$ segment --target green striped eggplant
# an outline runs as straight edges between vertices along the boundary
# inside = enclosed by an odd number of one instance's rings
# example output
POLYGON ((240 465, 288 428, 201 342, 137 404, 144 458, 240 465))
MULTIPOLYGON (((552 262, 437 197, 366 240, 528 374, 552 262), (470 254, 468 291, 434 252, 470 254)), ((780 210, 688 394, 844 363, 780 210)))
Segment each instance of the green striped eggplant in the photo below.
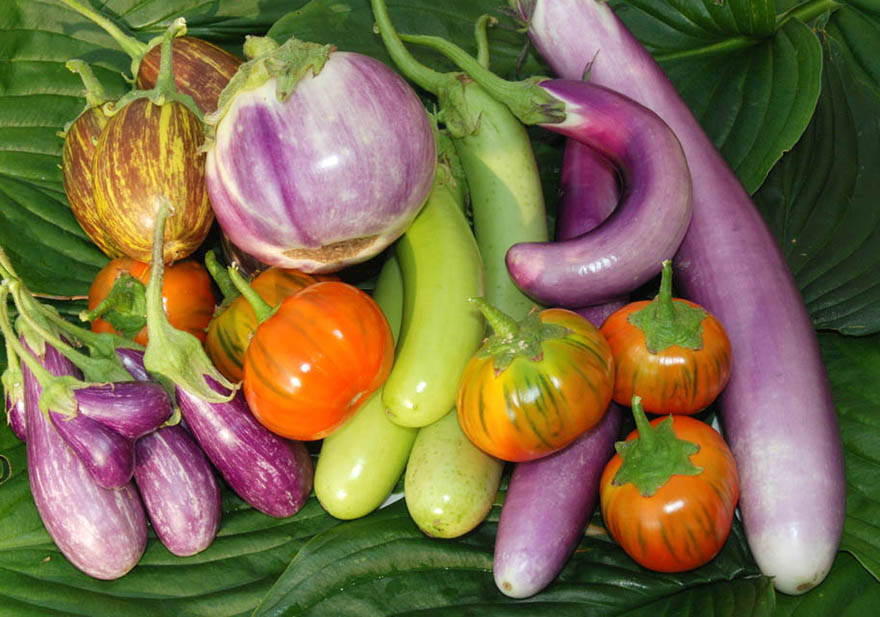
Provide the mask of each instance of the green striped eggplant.
POLYGON ((470 361, 462 374, 457 402, 458 417, 462 430, 474 444, 489 454, 503 460, 519 462, 537 459, 562 449, 600 421, 605 413, 611 400, 614 378, 614 360, 608 343, 596 327, 573 311, 557 308, 534 311, 518 322, 480 299, 475 299, 494 331, 470 361))
POLYGON ((205 239, 213 221, 213 214, 204 181, 204 154, 199 151, 205 139, 200 119, 177 100, 159 105, 146 98, 136 98, 123 107, 110 118, 98 141, 93 170, 95 199, 97 212, 109 234, 126 255, 138 261, 150 262, 153 229, 157 211, 163 197, 173 206, 166 228, 163 258, 166 263, 177 261, 193 253, 205 239))

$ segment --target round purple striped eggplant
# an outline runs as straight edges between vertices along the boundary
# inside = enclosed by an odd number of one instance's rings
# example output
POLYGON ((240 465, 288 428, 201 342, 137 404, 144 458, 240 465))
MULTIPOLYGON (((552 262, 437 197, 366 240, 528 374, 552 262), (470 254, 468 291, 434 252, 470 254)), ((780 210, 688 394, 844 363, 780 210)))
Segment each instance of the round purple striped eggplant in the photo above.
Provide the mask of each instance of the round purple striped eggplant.
MULTIPOLYGON (((268 71, 253 70, 268 58, 288 64, 293 45, 311 46, 293 38, 279 48, 245 63, 224 93, 216 116, 215 138, 207 150, 206 182, 219 225, 238 248, 266 264, 310 272, 332 272, 376 255, 402 234, 419 211, 431 187, 437 155, 430 123, 418 96, 403 79, 383 63, 365 55, 312 46, 313 61, 295 86, 285 85, 281 77, 270 77, 261 84, 252 78, 268 71)), ((263 46, 272 47, 269 39, 261 39, 263 46)))
POLYGON ((202 551, 212 543, 219 528, 222 513, 220 487, 210 463, 202 450, 186 430, 179 426, 166 426, 142 437, 135 443, 136 461, 134 476, 153 528, 163 545, 172 553, 179 556, 189 556, 202 551))
POLYGON ((493 575, 497 586, 506 596, 524 598, 538 593, 554 580, 577 546, 597 503, 599 480, 606 464, 613 454, 613 447, 620 426, 621 408, 612 402, 599 423, 564 449, 537 460, 517 464, 510 479, 498 524, 493 565, 493 575))
MULTIPOLYGON (((120 578, 134 567, 145 550, 147 537, 146 517, 137 491, 131 481, 119 489, 106 489, 99 486, 80 459, 65 442, 39 408, 39 399, 42 389, 29 369, 23 365, 27 419, 27 453, 30 488, 38 511, 49 534, 64 556, 77 568, 92 577, 106 580, 120 578)), ((54 375, 71 375, 77 372, 71 363, 47 344, 41 363, 54 375)))
MULTIPOLYGON (((274 517, 286 517, 295 514, 304 504, 312 489, 314 470, 312 461, 305 445, 301 442, 287 440, 271 432, 256 420, 250 411, 241 389, 226 403, 209 403, 177 386, 176 392, 182 415, 199 444, 230 487, 246 502, 257 510, 274 517)), ((224 388, 206 376, 208 382, 215 391, 224 393, 224 388)))
POLYGON ((157 383, 148 381, 132 381, 106 384, 97 384, 75 390, 74 394, 81 414, 110 428, 126 438, 134 440, 156 429, 169 418, 172 412, 171 400, 165 389, 157 383))
POLYGON ((132 439, 124 437, 110 428, 82 414, 78 414, 69 418, 62 414, 50 411, 51 422, 57 432, 84 464, 97 483, 104 488, 119 488, 131 480, 134 469, 134 443, 132 439))
POLYGON ((676 273, 681 293, 717 316, 728 332, 737 366, 719 400, 722 428, 736 459, 741 481, 740 509, 750 548, 763 574, 772 577, 777 590, 790 594, 804 593, 824 580, 837 554, 845 519, 846 486, 839 426, 816 334, 794 279, 770 229, 745 190, 656 61, 614 13, 611 4, 594 0, 524 0, 521 4, 530 39, 558 76, 578 79, 591 61, 590 81, 616 90, 654 110, 666 121, 681 141, 694 178, 694 217, 676 258, 676 273))

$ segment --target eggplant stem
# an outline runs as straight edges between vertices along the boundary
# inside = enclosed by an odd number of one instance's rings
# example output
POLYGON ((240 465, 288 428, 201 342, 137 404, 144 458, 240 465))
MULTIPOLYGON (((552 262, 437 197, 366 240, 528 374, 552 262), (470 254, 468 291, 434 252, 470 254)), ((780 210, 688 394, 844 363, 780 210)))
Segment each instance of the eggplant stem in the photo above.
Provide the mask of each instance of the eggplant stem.
POLYGON ((205 256, 205 266, 223 295, 223 305, 227 304, 241 294, 226 269, 219 262, 214 251, 209 249, 205 256))
POLYGON ((488 71, 490 68, 490 52, 488 38, 488 27, 495 26, 498 22, 496 18, 488 14, 483 14, 476 20, 474 33, 477 50, 476 61, 488 71))
POLYGON ((132 60, 131 68, 133 79, 137 75, 140 63, 149 48, 148 45, 127 34, 113 22, 96 11, 76 0, 61 0, 62 3, 90 20, 107 32, 121 48, 132 60))
POLYGON ((228 266, 227 272, 230 279, 240 293, 248 302, 254 311, 257 319, 258 323, 262 323, 274 314, 277 308, 270 305, 256 292, 238 271, 237 267, 233 266, 228 266))
POLYGON ((87 103, 86 109, 89 109, 101 106, 109 100, 101 82, 97 80, 89 64, 80 59, 72 59, 67 61, 65 65, 68 70, 78 74, 83 83, 84 87, 85 96, 87 103))

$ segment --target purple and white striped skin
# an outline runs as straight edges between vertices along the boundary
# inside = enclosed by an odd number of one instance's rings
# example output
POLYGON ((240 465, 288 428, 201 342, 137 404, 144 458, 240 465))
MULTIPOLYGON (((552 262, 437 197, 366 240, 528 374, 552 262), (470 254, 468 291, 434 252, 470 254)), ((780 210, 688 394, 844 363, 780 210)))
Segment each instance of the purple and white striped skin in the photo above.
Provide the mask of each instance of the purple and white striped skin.
POLYGON ((274 77, 254 89, 239 91, 217 125, 215 138, 206 155, 206 183, 217 220, 230 241, 243 251, 266 264, 312 272, 332 272, 373 257, 401 235, 419 211, 431 188, 436 160, 434 137, 424 108, 414 91, 403 79, 378 60, 357 53, 333 51, 316 77, 308 72, 283 102, 278 102, 274 77))
POLYGON ((654 113, 624 96, 589 82, 557 79, 540 82, 539 86, 565 105, 565 121, 540 125, 595 148, 620 170, 624 189, 621 201, 612 214, 594 230, 571 239, 557 242, 516 244, 507 251, 506 262, 511 277, 520 289, 542 304, 576 308, 620 298, 658 274, 662 260, 672 258, 687 230, 692 210, 690 174, 680 144, 668 126, 654 113))
POLYGON ((136 458, 134 477, 154 530, 162 543, 172 553, 179 556, 195 555, 210 546, 217 534, 222 516, 221 491, 213 469, 203 451, 186 430, 179 426, 166 426, 142 437, 135 444, 136 458))
POLYGON ((694 182, 694 213, 690 228, 677 255, 675 269, 681 293, 717 316, 728 332, 737 366, 720 398, 720 414, 724 435, 736 457, 741 483, 740 510, 752 554, 763 573, 772 577, 777 591, 799 595, 820 583, 826 577, 839 548, 845 516, 845 482, 842 447, 837 418, 816 335, 798 289, 772 233, 743 187, 658 65, 606 4, 592 0, 538 0, 528 9, 530 39, 558 76, 575 78, 591 59, 590 81, 624 93, 658 113, 671 127, 682 143, 694 182))
MULTIPOLYGON (((76 454, 67 445, 39 408, 39 399, 42 389, 33 374, 23 365, 27 419, 27 443, 28 471, 31 492, 44 525, 61 552, 74 566, 94 578, 110 580, 123 576, 135 566, 145 550, 147 537, 146 517, 137 491, 131 482, 118 489, 106 489, 99 486, 76 454)), ((42 364, 55 376, 78 374, 72 364, 47 343, 42 364)))
POLYGON ((5 398, 5 408, 8 425, 17 438, 24 442, 27 438, 26 429, 26 408, 23 396, 12 398, 7 391, 5 398))
MULTIPOLYGON (((176 391, 181 413, 200 446, 231 488, 248 504, 267 515, 278 517, 292 516, 304 505, 312 489, 314 467, 306 446, 301 442, 287 440, 271 432, 258 422, 249 410, 242 391, 238 390, 233 398, 225 403, 209 403, 178 387, 176 391)), ((215 391, 224 392, 223 387, 207 377, 208 382, 215 391)))
POLYGON ((91 475, 100 486, 107 489, 119 488, 127 484, 132 478, 134 470, 134 441, 121 435, 110 428, 82 414, 78 414, 70 418, 50 410, 49 416, 56 431, 85 465, 91 475))
POLYGON ((157 383, 146 381, 133 381, 102 384, 97 384, 75 390, 74 395, 76 399, 79 413, 111 429, 130 440, 136 439, 156 429, 170 417, 172 410, 170 397, 163 387, 157 383))
POLYGON ((525 598, 540 592, 554 580, 567 562, 583 535, 586 526, 597 505, 600 476, 614 450, 614 442, 618 435, 622 410, 613 401, 599 423, 562 450, 536 460, 517 464, 511 476, 498 523, 493 564, 493 576, 499 591, 512 598, 525 598))
MULTIPOLYGON (((608 160, 593 149, 574 139, 568 139, 564 148, 562 169, 559 188, 560 199, 557 211, 555 240, 568 240, 593 230, 606 220, 618 205, 620 194, 619 178, 615 169, 608 160)), ((571 309, 600 328, 606 318, 627 303, 627 298, 623 297, 602 303, 571 309)))

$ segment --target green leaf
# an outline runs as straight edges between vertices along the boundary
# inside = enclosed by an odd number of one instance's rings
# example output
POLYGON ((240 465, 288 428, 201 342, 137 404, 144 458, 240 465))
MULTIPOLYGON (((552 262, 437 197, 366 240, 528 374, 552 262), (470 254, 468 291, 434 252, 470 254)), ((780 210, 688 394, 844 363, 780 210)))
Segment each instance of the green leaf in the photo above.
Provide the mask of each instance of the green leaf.
POLYGON ((831 376, 835 404, 838 410, 845 453, 847 488, 847 514, 842 549, 850 552, 880 581, 880 412, 880 384, 876 378, 880 373, 880 335, 855 338, 827 333, 821 336, 823 356, 831 376))
POLYGON ((742 566, 749 554, 738 522, 722 552, 711 563, 697 570, 680 574, 662 574, 641 569, 597 527, 590 527, 598 534, 584 537, 571 561, 547 589, 527 600, 512 600, 496 589, 491 571, 498 507, 472 532, 452 542, 428 538, 412 523, 403 501, 397 503, 361 519, 338 525, 321 533, 304 546, 255 612, 256 616, 305 615, 355 615, 366 617, 385 615, 602 615, 769 615, 774 602, 770 581, 757 573, 755 566, 742 566))
POLYGON ((875 53, 877 42, 880 38, 880 4, 873 0, 858 1, 850 0, 848 5, 835 12, 824 28, 825 34, 839 43, 841 52, 845 57, 854 77, 870 85, 880 95, 880 54, 875 53))
POLYGON ((665 4, 650 0, 629 0, 616 6, 620 16, 658 60, 707 133, 751 194, 760 186, 773 166, 796 142, 809 122, 818 97, 822 60, 821 48, 815 34, 801 22, 791 20, 776 32, 774 2, 751 0, 690 0, 665 4))
POLYGON ((823 92, 813 119, 797 146, 775 168, 756 198, 775 233, 803 295, 815 326, 822 329, 834 329, 847 334, 862 335, 880 331, 880 288, 875 274, 880 266, 880 209, 876 205, 880 190, 880 95, 864 82, 853 78, 851 66, 836 40, 828 38, 825 42, 826 59, 823 80, 823 92))

